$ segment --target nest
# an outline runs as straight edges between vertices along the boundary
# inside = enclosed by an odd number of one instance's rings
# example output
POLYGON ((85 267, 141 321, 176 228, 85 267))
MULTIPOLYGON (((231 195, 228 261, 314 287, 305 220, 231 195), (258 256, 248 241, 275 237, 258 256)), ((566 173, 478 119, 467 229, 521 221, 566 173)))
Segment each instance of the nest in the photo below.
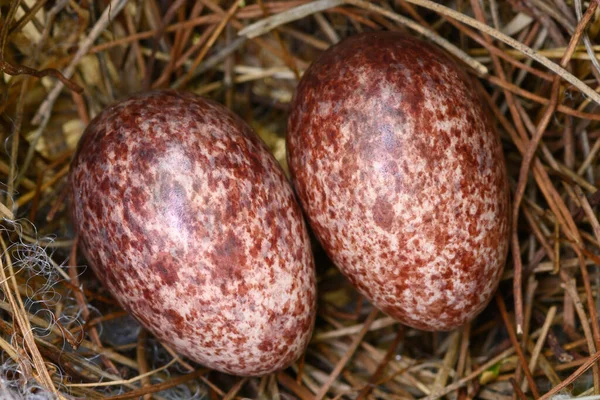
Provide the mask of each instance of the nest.
POLYGON ((600 393, 600 327, 598 317, 600 282, 600 224, 597 218, 600 135, 600 65, 593 42, 600 28, 598 1, 566 0, 453 0, 439 4, 426 0, 214 1, 113 0, 100 2, 64 0, 0 0, 1 129, 0 182, 0 272, 0 398, 9 399, 91 398, 130 399, 348 398, 377 399, 449 398, 458 399, 566 398, 600 393), (357 293, 319 249, 315 255, 318 269, 319 305, 315 334, 304 357, 288 369, 261 378, 240 378, 214 372, 181 357, 149 335, 120 308, 85 265, 71 228, 66 177, 76 144, 88 122, 107 105, 143 89, 173 87, 217 99, 251 124, 285 168, 284 135, 289 104, 299 77, 317 55, 344 37, 374 29, 408 31, 444 46, 474 77, 501 134, 513 196, 512 253, 495 299, 477 319, 452 333, 428 333, 405 327, 378 311, 357 293))

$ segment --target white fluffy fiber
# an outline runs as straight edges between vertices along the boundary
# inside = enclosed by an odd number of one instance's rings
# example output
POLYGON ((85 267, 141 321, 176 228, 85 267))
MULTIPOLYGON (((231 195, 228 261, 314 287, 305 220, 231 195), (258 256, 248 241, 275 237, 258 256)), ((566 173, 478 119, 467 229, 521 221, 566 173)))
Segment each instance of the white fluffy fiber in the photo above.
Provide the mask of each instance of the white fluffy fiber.
POLYGON ((579 397, 574 397, 568 394, 558 394, 551 397, 550 400, 600 400, 600 395, 585 396, 579 397))
POLYGON ((39 385, 32 379, 8 379, 6 374, 10 371, 14 375, 15 370, 10 367, 15 367, 9 363, 5 363, 1 368, 0 375, 0 399, 5 400, 53 400, 57 397, 50 392, 46 391, 43 387, 39 385))
MULTIPOLYGON (((23 276, 43 276, 44 285, 33 290, 33 285, 26 284, 26 295, 21 295, 24 305, 28 312, 44 320, 49 324, 45 327, 40 327, 32 324, 32 330, 35 336, 44 338, 50 333, 52 325, 56 323, 51 313, 46 312, 45 307, 51 308, 56 302, 61 301, 67 306, 75 301, 71 299, 61 299, 59 294, 54 290, 54 286, 63 279, 64 271, 51 259, 52 248, 47 246, 53 242, 53 238, 45 238, 38 240, 35 227, 27 220, 11 221, 4 219, 4 223, 0 228, 4 240, 11 236, 16 239, 11 243, 7 243, 14 271, 18 274, 26 271, 23 276)), ((25 376, 22 371, 21 366, 16 364, 12 359, 6 357, 0 367, 0 400, 48 400, 57 398, 54 394, 46 390, 31 376, 25 376)), ((61 316, 61 323, 80 323, 77 310, 73 307, 73 313, 66 309, 61 316)), ((14 346, 19 347, 13 337, 4 338, 14 346)), ((0 287, 0 298, 5 299, 4 289, 0 287)), ((28 364, 32 367, 31 360, 22 360, 28 364)), ((0 256, 4 260, 5 254, 0 250, 0 256)), ((60 369, 56 368, 56 373, 60 373, 60 369)))

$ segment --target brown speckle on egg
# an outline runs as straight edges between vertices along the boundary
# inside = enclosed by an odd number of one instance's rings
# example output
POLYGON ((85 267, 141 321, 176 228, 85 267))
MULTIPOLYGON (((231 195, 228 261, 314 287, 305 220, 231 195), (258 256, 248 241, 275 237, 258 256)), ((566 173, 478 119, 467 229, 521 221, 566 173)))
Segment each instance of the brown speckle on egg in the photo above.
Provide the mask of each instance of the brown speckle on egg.
POLYGON ((237 375, 262 375, 285 367, 298 358, 307 346, 314 324, 316 301, 315 273, 308 234, 291 188, 280 167, 254 132, 239 118, 217 103, 184 92, 158 91, 139 95, 108 108, 90 123, 83 136, 72 164, 70 183, 72 189, 74 222, 82 248, 96 274, 120 303, 158 338, 192 359, 211 368, 237 375))
POLYGON ((401 33, 377 32, 351 37, 332 47, 310 66, 297 88, 288 125, 288 161, 296 189, 313 230, 332 260, 359 290, 384 312, 410 326, 427 330, 450 330, 470 320, 485 307, 497 286, 505 263, 508 245, 509 191, 500 141, 468 77, 445 53, 431 45, 401 33))

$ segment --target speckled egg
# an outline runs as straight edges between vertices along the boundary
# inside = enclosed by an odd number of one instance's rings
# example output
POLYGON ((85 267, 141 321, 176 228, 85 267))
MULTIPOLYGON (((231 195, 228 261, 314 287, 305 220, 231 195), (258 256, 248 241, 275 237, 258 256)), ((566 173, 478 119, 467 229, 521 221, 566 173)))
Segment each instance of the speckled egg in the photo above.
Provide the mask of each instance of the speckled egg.
POLYGON ((297 89, 288 123, 288 161, 296 189, 311 226, 329 256, 359 291, 383 311, 407 325, 424 330, 451 330, 474 318, 488 303, 499 282, 508 250, 509 192, 501 143, 470 79, 444 52, 429 44, 401 33, 377 32, 350 37, 329 49, 306 71, 297 89))
POLYGON ((159 339, 180 353, 204 365, 227 373, 246 376, 261 375, 286 367, 300 356, 307 346, 314 324, 316 301, 316 281, 309 237, 291 187, 280 167, 262 142, 246 123, 219 104, 188 93, 172 91, 158 91, 139 95, 108 108, 92 121, 82 137, 71 167, 70 184, 72 189, 74 224, 83 250, 95 273, 121 305, 159 339))

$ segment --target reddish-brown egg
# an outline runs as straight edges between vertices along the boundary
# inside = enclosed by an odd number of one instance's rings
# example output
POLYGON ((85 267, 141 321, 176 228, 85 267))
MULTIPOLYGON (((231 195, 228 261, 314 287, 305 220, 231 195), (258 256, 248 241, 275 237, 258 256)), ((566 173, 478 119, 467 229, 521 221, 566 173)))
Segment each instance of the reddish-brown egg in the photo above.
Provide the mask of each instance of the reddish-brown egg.
POLYGON ((95 273, 122 306, 159 339, 190 358, 211 368, 237 375, 263 375, 287 366, 299 357, 307 346, 314 324, 316 301, 315 273, 308 234, 290 185, 280 167, 262 142, 246 123, 219 104, 188 93, 172 91, 158 91, 140 95, 109 107, 91 122, 83 135, 71 167, 70 184, 72 189, 74 223, 83 250, 95 273))
POLYGON ((488 303, 499 282, 508 250, 509 193, 501 143, 470 79, 444 52, 427 43, 401 33, 377 32, 350 37, 329 49, 306 71, 296 91, 287 131, 288 161, 296 189, 311 226, 327 253, 358 290, 384 312, 410 326, 426 330, 450 330, 474 318, 488 303))

